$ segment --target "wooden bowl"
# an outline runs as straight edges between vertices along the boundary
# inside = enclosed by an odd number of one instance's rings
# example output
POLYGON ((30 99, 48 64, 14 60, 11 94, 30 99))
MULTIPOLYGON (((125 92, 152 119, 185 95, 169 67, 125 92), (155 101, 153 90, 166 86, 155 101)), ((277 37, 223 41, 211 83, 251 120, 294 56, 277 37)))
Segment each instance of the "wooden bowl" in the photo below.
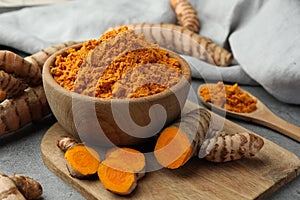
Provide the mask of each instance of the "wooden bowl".
MULTIPOLYGON (((107 146, 118 145, 136 145, 147 141, 160 131, 163 127, 180 116, 181 111, 187 98, 190 87, 191 75, 190 68, 187 62, 177 54, 168 50, 169 56, 178 59, 181 65, 183 72, 183 76, 185 80, 181 81, 172 87, 160 93, 146 97, 125 99, 108 99, 92 97, 72 92, 60 86, 54 79, 50 71, 50 67, 54 65, 56 57, 61 54, 66 55, 66 48, 59 51, 52 55, 45 63, 43 67, 43 83, 47 99, 51 109, 59 124, 68 132, 81 141, 95 145, 107 146)), ((80 48, 81 44, 71 47, 76 49, 80 48)))

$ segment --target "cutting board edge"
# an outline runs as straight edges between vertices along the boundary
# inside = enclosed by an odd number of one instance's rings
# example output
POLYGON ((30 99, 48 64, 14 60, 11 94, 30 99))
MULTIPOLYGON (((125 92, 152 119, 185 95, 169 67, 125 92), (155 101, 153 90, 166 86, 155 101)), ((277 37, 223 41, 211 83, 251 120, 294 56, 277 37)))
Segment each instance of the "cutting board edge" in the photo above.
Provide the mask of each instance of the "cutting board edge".
POLYGON ((267 190, 263 193, 258 196, 255 200, 263 200, 267 199, 272 196, 275 192, 279 190, 284 186, 291 182, 299 176, 300 176, 300 161, 299 164, 298 168, 294 170, 287 174, 287 177, 283 177, 279 180, 274 183, 273 186, 270 187, 269 190, 267 190))

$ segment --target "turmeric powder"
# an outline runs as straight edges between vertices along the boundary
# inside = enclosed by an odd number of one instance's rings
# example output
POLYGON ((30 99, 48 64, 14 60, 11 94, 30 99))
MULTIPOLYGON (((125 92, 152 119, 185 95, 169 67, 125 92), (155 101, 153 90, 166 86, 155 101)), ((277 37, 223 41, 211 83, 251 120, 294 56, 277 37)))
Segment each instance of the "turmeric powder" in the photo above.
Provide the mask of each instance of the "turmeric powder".
POLYGON ((79 50, 71 49, 67 50, 67 56, 58 56, 56 60, 55 65, 51 67, 51 72, 55 80, 63 87, 71 91, 82 94, 102 98, 137 98, 157 94, 174 85, 180 80, 182 73, 178 59, 169 57, 168 53, 155 44, 148 42, 142 34, 135 34, 134 30, 129 30, 125 25, 116 30, 112 30, 106 33, 97 40, 90 40, 84 43, 79 50))
POLYGON ((254 111, 258 108, 256 106, 257 100, 249 95, 249 94, 245 92, 240 89, 237 83, 233 85, 226 85, 222 82, 218 82, 217 84, 212 84, 206 85, 200 88, 198 92, 205 102, 210 102, 214 105, 218 107, 223 108, 230 111, 242 113, 249 113, 254 111))

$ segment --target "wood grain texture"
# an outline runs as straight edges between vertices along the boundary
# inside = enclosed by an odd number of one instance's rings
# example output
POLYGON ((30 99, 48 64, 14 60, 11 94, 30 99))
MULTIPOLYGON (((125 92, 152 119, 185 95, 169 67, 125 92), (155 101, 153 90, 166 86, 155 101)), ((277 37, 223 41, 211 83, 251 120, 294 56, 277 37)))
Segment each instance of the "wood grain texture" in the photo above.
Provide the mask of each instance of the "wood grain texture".
MULTIPOLYGON (((265 199, 281 187, 292 180, 300 174, 300 159, 292 153, 264 138, 265 145, 262 150, 254 157, 226 163, 217 164, 209 162, 203 159, 193 158, 187 164, 180 168, 175 170, 161 169, 157 171, 149 172, 139 183, 138 187, 129 197, 131 199, 213 199, 221 200, 228 199, 265 199)), ((67 134, 58 124, 54 124, 45 134, 41 143, 41 150, 44 163, 48 168, 83 195, 86 199, 128 199, 128 197, 123 197, 114 194, 106 190, 98 180, 80 180, 70 177, 67 170, 63 156, 63 152, 56 147, 56 140, 62 136, 67 134)), ((224 128, 228 130, 241 131, 245 131, 246 129, 227 120, 224 128)), ((185 107, 185 112, 192 108, 188 102, 185 107)))

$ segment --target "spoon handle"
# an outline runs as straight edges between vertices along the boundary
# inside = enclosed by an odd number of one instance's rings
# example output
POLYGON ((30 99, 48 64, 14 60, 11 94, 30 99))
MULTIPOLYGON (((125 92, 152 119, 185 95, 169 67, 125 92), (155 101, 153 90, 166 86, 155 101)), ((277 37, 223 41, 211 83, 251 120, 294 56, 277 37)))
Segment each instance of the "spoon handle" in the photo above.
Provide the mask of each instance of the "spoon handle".
POLYGON ((252 121, 255 121, 260 124, 266 126, 283 134, 299 142, 300 142, 300 127, 299 127, 284 120, 276 115, 271 111, 269 109, 265 108, 264 110, 264 114, 261 115, 256 117, 257 118, 252 121))

